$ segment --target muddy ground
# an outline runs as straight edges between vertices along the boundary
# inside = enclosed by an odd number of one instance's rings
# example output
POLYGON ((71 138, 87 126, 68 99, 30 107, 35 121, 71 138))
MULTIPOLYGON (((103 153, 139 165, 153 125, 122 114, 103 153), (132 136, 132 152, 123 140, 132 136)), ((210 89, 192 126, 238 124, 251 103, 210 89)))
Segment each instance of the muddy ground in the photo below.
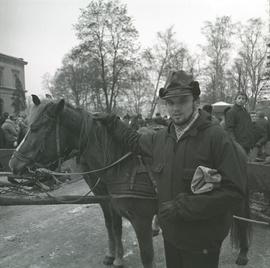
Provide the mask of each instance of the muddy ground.
MULTIPOLYGON (((102 214, 98 205, 56 205, 54 206, 27 206, 5 207, 0 207, 0 268, 7 268, 76 268, 93 268, 106 267, 101 263, 106 250, 107 239, 102 214)), ((266 268, 270 267, 270 227, 254 226, 254 233, 253 244, 249 254, 250 261, 246 268, 266 268)), ((125 250, 125 267, 136 268, 141 267, 136 238, 133 229, 127 221, 124 221, 123 234, 123 238, 125 250)), ((232 268, 239 267, 234 264, 236 253, 231 247, 227 238, 221 253, 220 267, 225 268, 232 268)), ((86 193, 88 189, 87 185, 82 181, 78 181, 68 184, 52 193, 56 195, 72 194, 76 195, 86 193)), ((158 268, 165 267, 161 234, 154 239, 155 249, 155 257, 158 268)))

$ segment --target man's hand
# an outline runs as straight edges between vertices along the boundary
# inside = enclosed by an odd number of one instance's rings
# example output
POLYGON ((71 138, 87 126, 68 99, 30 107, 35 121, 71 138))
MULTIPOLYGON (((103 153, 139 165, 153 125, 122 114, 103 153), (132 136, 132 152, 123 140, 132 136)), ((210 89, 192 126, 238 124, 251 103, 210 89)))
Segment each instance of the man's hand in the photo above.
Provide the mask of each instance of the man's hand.
POLYGON ((165 220, 172 219, 177 215, 177 208, 174 201, 172 199, 171 201, 167 201, 162 203, 159 210, 159 216, 160 218, 165 220))

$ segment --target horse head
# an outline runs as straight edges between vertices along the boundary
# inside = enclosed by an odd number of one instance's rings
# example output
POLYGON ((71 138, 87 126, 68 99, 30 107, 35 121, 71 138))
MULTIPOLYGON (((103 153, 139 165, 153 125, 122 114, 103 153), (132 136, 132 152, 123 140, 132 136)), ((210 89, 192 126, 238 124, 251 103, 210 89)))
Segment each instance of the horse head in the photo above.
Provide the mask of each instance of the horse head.
MULTIPOLYGON (((28 120, 29 128, 24 138, 13 154, 9 163, 11 170, 16 174, 21 173, 26 168, 35 166, 40 167, 46 167, 51 168, 56 165, 59 159, 65 158, 75 146, 71 133, 78 132, 76 125, 72 126, 65 121, 63 115, 65 112, 65 102, 63 99, 58 102, 49 101, 47 100, 41 101, 36 95, 32 95, 32 98, 34 105, 31 110, 28 120)), ((78 127, 81 120, 79 117, 73 120, 78 127)))

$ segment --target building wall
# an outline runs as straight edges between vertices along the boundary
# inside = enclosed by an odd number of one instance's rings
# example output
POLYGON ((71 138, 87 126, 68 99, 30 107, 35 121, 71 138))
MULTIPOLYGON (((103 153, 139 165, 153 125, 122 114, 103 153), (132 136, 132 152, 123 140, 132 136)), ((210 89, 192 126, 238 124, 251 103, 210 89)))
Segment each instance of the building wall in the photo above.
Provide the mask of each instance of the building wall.
POLYGON ((14 107, 12 105, 12 101, 13 103, 12 96, 15 89, 16 91, 15 84, 15 80, 16 82, 15 76, 17 75, 21 82, 24 90, 25 90, 25 73, 24 66, 28 63, 23 60, 23 59, 10 56, 3 54, 0 53, 0 113, 7 112, 11 115, 14 111, 14 107))

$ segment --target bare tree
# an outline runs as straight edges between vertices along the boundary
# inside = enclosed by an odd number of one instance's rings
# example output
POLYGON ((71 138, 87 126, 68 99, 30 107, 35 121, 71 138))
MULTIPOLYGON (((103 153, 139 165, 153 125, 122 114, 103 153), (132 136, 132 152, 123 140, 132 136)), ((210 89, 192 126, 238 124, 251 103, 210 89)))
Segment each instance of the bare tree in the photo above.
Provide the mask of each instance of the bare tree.
POLYGON ((42 83, 41 81, 42 86, 42 90, 46 92, 52 92, 54 87, 53 82, 53 76, 48 72, 46 72, 42 77, 42 83))
POLYGON ((178 41, 175 36, 175 32, 173 30, 173 26, 172 26, 163 32, 157 32, 157 38, 156 42, 152 47, 145 50, 143 54, 143 58, 145 62, 147 70, 150 76, 154 86, 152 95, 152 99, 150 109, 150 116, 152 116, 154 112, 157 102, 158 97, 157 93, 167 74, 170 69, 184 69, 188 63, 189 57, 188 51, 183 44, 178 41))
POLYGON ((247 24, 239 24, 239 32, 241 47, 239 52, 239 56, 243 63, 249 79, 250 84, 248 90, 253 101, 251 109, 255 109, 258 95, 263 76, 264 68, 264 58, 265 60, 267 50, 265 37, 263 34, 263 21, 259 18, 255 18, 248 20, 247 24))
POLYGON ((206 86, 208 91, 207 94, 212 96, 211 101, 214 102, 218 99, 225 99, 226 81, 226 71, 227 65, 229 61, 229 53, 232 45, 231 38, 233 34, 233 25, 231 21, 231 18, 227 16, 217 17, 215 22, 206 21, 202 31, 206 39, 206 45, 202 46, 203 52, 207 59, 205 68, 204 69, 204 73, 207 79, 207 82, 206 86))
POLYGON ((63 61, 62 65, 56 72, 54 76, 53 82, 53 86, 50 90, 52 94, 55 98, 59 98, 64 97, 69 99, 69 101, 74 103, 78 107, 82 105, 82 96, 86 93, 87 89, 84 85, 85 85, 85 78, 87 78, 87 73, 86 75, 87 70, 84 66, 80 64, 79 60, 74 58, 71 53, 66 55, 63 61))
POLYGON ((92 58, 96 63, 99 76, 95 79, 100 79, 100 88, 103 94, 99 94, 100 100, 104 102, 104 107, 107 112, 111 112, 117 103, 116 100, 120 90, 119 83, 127 68, 132 64, 134 55, 136 51, 137 31, 133 25, 132 20, 127 14, 126 6, 119 3, 119 1, 111 1, 95 0, 90 2, 86 9, 82 10, 78 22, 75 27, 80 43, 81 52, 86 57, 92 58))
POLYGON ((128 73, 125 87, 126 89, 126 93, 125 97, 126 103, 126 110, 136 114, 141 114, 149 108, 152 97, 152 91, 153 85, 150 80, 150 78, 146 69, 143 65, 139 59, 137 59, 135 64, 131 67, 128 73))

